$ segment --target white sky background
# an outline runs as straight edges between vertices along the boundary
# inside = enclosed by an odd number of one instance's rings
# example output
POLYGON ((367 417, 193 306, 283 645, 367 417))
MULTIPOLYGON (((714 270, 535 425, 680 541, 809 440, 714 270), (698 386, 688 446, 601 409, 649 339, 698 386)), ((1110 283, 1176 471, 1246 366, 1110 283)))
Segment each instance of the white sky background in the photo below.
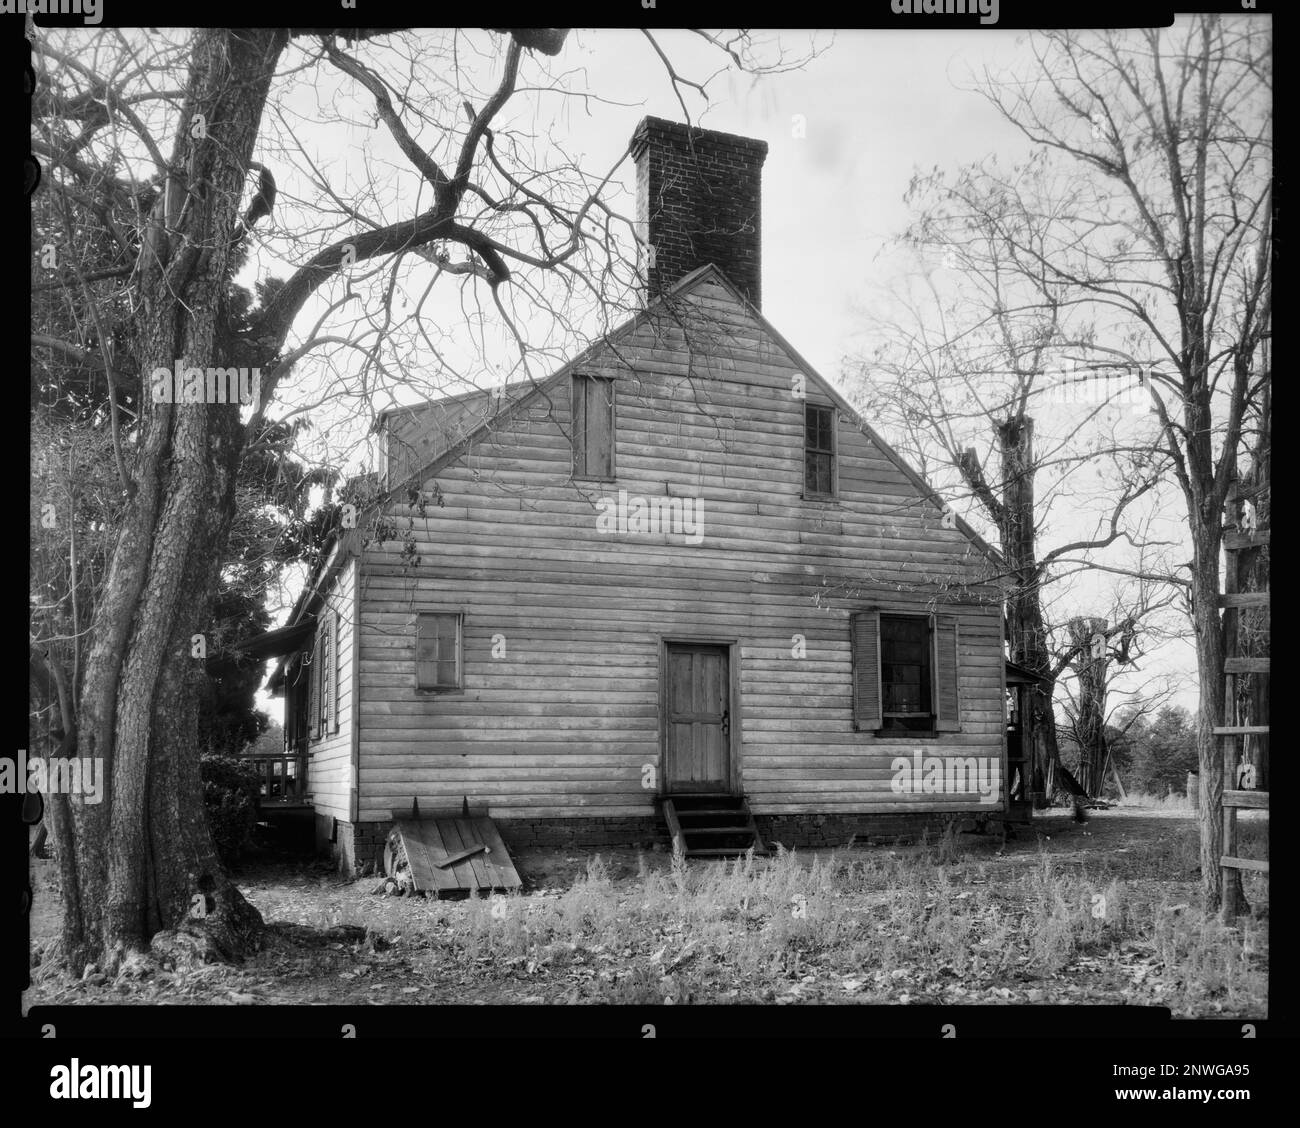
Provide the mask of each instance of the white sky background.
MULTIPOLYGON (((720 74, 710 85, 711 105, 683 91, 696 124, 766 140, 770 147, 763 174, 763 312, 820 373, 841 386, 842 359, 861 345, 862 317, 893 268, 877 254, 910 220, 903 196, 913 172, 978 160, 994 151, 1009 164, 1028 153, 1023 137, 969 87, 972 70, 1006 65, 1022 55, 1021 32, 992 30, 974 32, 852 31, 817 35, 824 52, 800 71, 758 79, 739 74, 720 74), (795 137, 794 115, 803 115, 807 136, 795 137)), ((639 31, 577 31, 551 66, 552 73, 574 72, 566 88, 584 88, 620 104, 517 94, 512 111, 544 135, 554 138, 588 170, 601 176, 620 158, 639 120, 648 114, 681 120, 681 109, 661 62, 639 31)), ((419 177, 392 144, 383 125, 372 126, 369 95, 327 66, 283 99, 299 141, 337 185, 364 174, 357 147, 365 145, 394 169, 382 221, 405 218, 428 206, 428 193, 416 200, 419 177), (311 123, 316 98, 341 110, 351 105, 353 128, 311 123)), ((1160 673, 1180 680, 1176 703, 1195 709, 1194 658, 1189 636, 1148 655, 1133 687, 1160 673)), ((332 451, 350 450, 357 469, 366 425, 352 404, 311 410, 332 451)), ((685 32, 655 33, 681 73, 700 79, 719 69, 718 56, 685 32)), ((282 277, 317 246, 277 241, 273 226, 242 280, 271 273, 282 277)), ((1095 535, 1095 519, 1066 496, 1055 499, 1045 546, 1095 535)), ((1094 578, 1051 593, 1071 613, 1107 613, 1106 582, 1094 578)), ((465 348, 465 334, 457 331, 460 308, 454 284, 426 303, 430 324, 444 324, 449 335, 439 347, 465 348)), ((1155 503, 1159 535, 1184 542, 1187 529, 1180 498, 1172 488, 1155 503)), ((284 402, 293 407, 296 391, 318 390, 345 371, 307 361, 300 365, 284 402)), ((634 169, 630 159, 621 166, 615 203, 628 217, 634 214, 634 169)), ((299 319, 291 343, 300 341, 323 306, 325 290, 299 319)), ((499 56, 478 62, 478 87, 492 87, 499 72, 499 56)), ((809 33, 782 33, 791 54, 806 49, 809 33)), ((511 344, 502 336, 494 363, 512 363, 511 344)), ((360 44, 349 53, 372 65, 378 51, 360 44)), ((404 290, 417 300, 432 268, 416 267, 427 272, 404 290)), ((280 182, 281 200, 292 210, 293 176, 280 182)), ((467 370, 486 371, 469 348, 462 358, 467 370)), ((958 511, 986 532, 972 506, 962 503, 958 511)), ((260 698, 259 703, 279 718, 280 702, 260 698)), ((537 72, 526 58, 520 85, 537 72)), ((1172 611, 1177 629, 1191 631, 1185 620, 1172 611)), ((276 137, 269 112, 265 139, 276 137)), ((475 382, 486 387, 497 380, 486 375, 475 382)), ((1139 416, 1125 425, 1146 426, 1139 416)))

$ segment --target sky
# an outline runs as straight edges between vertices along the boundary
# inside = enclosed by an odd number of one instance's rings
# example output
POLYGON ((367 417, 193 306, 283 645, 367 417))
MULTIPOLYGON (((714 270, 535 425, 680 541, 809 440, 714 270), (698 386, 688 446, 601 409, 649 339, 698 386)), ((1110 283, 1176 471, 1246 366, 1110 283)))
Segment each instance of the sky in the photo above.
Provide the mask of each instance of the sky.
MULTIPOLYGON (((913 174, 996 156, 1011 164, 1029 153, 1024 137, 970 87, 980 71, 1025 61, 1024 32, 989 29, 976 31, 857 31, 780 33, 779 44, 793 56, 815 44, 820 53, 798 69, 761 78, 722 72, 710 83, 708 104, 688 89, 681 92, 695 124, 768 141, 763 177, 763 313, 821 374, 841 386, 845 359, 861 346, 864 319, 891 278, 886 249, 910 220, 904 195, 913 174)), ((540 67, 547 65, 564 93, 523 94, 511 102, 512 121, 557 141, 586 168, 605 172, 619 161, 639 120, 648 114, 682 120, 684 110, 652 45, 638 31, 575 31, 557 61, 525 61, 520 86, 542 85, 540 67), (573 96, 583 89, 599 97, 573 96)), ((310 88, 294 88, 283 101, 295 120, 294 141, 335 184, 355 183, 374 168, 395 170, 377 191, 388 198, 385 219, 413 214, 420 180, 361 101, 349 101, 356 88, 348 80, 313 77, 310 88), (373 163, 363 172, 357 155, 365 152, 373 163), (346 124, 313 120, 338 115, 346 124)), ((1153 672, 1174 679, 1176 703, 1195 708, 1194 654, 1188 638, 1168 643, 1144 665, 1143 680, 1153 672)), ((717 53, 683 31, 655 33, 680 73, 697 79, 719 70, 717 53)), ((1058 498, 1049 530, 1055 544, 1093 534, 1094 514, 1073 510, 1069 496, 1058 498)), ((336 447, 344 433, 355 443, 366 427, 345 406, 313 405, 312 416, 336 447)), ((249 270, 285 274, 303 250, 270 239, 259 250, 249 270)), ((1069 604, 1073 613, 1104 600, 1103 580, 1076 581, 1069 604)), ((628 215, 633 211, 634 168, 627 159, 616 173, 613 197, 628 215)), ((427 323, 460 326, 464 311, 449 297, 426 305, 427 323)), ((460 60, 482 89, 490 88, 499 69, 499 55, 460 60)), ((321 388, 340 374, 306 362, 298 373, 301 388, 321 388)), ((1151 516, 1171 539, 1185 539, 1186 526, 1173 506, 1151 516)), ((323 294, 301 319, 300 334, 326 303, 323 294)), ((448 334, 447 349, 467 348, 463 332, 448 334)), ((464 364, 487 372, 493 363, 468 354, 464 364)), ((296 188, 291 176, 281 186, 282 198, 292 201, 296 188)), ((422 291, 414 284, 401 290, 414 303, 422 291)), ((488 344, 509 353, 510 343, 502 338, 488 344)))

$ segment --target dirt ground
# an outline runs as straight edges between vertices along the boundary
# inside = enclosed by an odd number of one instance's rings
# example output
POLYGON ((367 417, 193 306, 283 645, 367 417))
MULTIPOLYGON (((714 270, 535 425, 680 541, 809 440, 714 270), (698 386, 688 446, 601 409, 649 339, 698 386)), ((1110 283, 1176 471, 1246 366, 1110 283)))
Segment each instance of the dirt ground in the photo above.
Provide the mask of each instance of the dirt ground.
MULTIPOLYGON (((51 863, 34 860, 33 983, 24 1003, 297 1004, 648 1002, 1159 1002, 1182 1014, 1262 1016, 1266 1005, 1268 887, 1261 877, 1246 881, 1252 912, 1241 927, 1220 933, 1198 913, 1198 846, 1195 824, 1186 810, 1117 808, 1093 812, 1085 825, 1062 813, 1036 819, 1032 830, 1004 843, 1001 835, 965 836, 943 843, 867 847, 757 859, 748 867, 702 859, 675 870, 668 853, 631 850, 521 850, 513 858, 525 885, 521 896, 457 900, 376 895, 380 878, 344 879, 323 860, 263 856, 240 870, 236 880, 269 925, 264 948, 240 965, 137 969, 111 980, 99 973, 75 980, 52 961, 40 962, 59 931, 58 895, 51 863), (1124 908, 1105 919, 1095 911, 1108 898, 1124 908)), ((1241 832, 1247 852, 1267 857, 1267 812, 1250 812, 1241 832)))

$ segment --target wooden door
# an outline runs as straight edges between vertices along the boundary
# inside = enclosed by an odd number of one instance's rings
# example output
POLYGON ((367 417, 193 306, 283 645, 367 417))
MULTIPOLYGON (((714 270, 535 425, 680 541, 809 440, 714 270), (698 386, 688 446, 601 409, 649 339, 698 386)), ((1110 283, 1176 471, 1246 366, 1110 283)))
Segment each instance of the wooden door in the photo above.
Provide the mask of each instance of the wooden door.
POLYGON ((731 790, 730 749, 730 679, 727 646, 683 644, 668 644, 667 660, 664 727, 666 735, 665 778, 667 793, 702 792, 726 792, 731 790))

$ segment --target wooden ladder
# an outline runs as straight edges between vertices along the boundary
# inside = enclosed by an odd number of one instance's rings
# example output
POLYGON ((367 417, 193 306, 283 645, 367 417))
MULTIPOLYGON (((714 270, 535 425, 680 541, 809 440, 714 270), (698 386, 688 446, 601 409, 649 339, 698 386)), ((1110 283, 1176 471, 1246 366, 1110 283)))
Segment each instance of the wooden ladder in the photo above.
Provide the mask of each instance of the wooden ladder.
POLYGON ((1270 674, 1270 658, 1238 657, 1238 613, 1241 608, 1267 606, 1270 598, 1269 592, 1238 593, 1237 588, 1237 552, 1270 544, 1270 535, 1267 529, 1240 530, 1240 502, 1269 486, 1265 485, 1252 490, 1240 490, 1235 480, 1230 486, 1226 501, 1229 529, 1224 535, 1225 564, 1224 591, 1217 602, 1224 608, 1225 659, 1224 663, 1225 695, 1223 724, 1213 729, 1214 735, 1224 741, 1224 770, 1222 795, 1223 841, 1220 861, 1224 894, 1221 909, 1223 920, 1230 921, 1240 910, 1228 879, 1233 870, 1245 870, 1269 873, 1269 862, 1237 856, 1237 811, 1244 808, 1269 810, 1269 791, 1256 788, 1251 764, 1240 765, 1240 740, 1246 736, 1264 736, 1269 734, 1269 725, 1240 725, 1235 723, 1237 676, 1244 674, 1270 674))
POLYGON ((680 852, 687 857, 721 857, 738 855, 753 849, 756 854, 767 855, 769 851, 761 839, 753 816, 743 795, 724 793, 682 793, 662 797, 662 811, 672 839, 674 852, 680 852))

